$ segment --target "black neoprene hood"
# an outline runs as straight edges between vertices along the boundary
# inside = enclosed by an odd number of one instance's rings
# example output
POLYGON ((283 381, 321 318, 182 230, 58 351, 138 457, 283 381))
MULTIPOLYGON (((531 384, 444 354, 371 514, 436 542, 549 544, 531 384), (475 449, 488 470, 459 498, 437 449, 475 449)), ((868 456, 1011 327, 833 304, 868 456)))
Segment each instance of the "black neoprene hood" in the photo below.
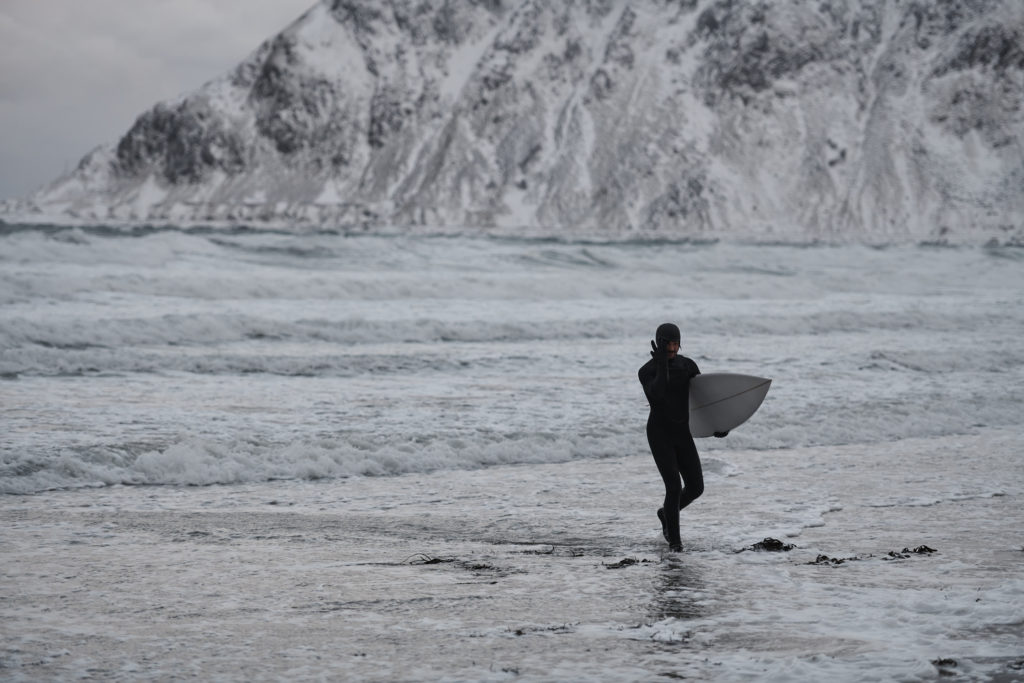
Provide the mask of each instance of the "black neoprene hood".
POLYGON ((669 323, 663 323, 657 328, 656 335, 656 339, 660 346, 660 344, 671 341, 680 342, 681 337, 679 328, 675 324, 669 323))

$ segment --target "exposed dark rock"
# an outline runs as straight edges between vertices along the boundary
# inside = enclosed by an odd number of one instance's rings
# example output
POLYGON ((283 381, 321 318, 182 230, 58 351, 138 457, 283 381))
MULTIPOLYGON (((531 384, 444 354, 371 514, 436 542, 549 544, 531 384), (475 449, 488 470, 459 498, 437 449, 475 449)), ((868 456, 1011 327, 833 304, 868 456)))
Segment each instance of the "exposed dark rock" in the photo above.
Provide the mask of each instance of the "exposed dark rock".
POLYGON ((600 100, 606 99, 611 93, 614 87, 614 84, 608 72, 603 69, 598 69, 591 78, 590 88, 594 95, 600 100))
POLYGON ((635 57, 632 46, 631 32, 636 20, 636 13, 627 7, 622 13, 608 42, 604 57, 605 62, 616 65, 624 69, 629 70, 633 68, 635 57))
POLYGON ((489 73, 483 75, 482 80, 482 84, 485 90, 490 91, 494 91, 511 82, 512 78, 511 73, 507 70, 503 68, 493 70, 489 73))
POLYGON ((140 117, 118 144, 116 154, 118 172, 123 175, 144 176, 154 170, 172 184, 200 182, 212 168, 231 174, 242 171, 246 164, 246 145, 237 133, 228 129, 217 113, 201 100, 187 100, 176 106, 159 104, 140 117))
MULTIPOLYGON (((912 0, 903 18, 903 25, 913 22, 915 34, 920 46, 922 37, 939 38, 950 35, 958 30, 971 20, 985 15, 999 5, 991 0, 912 0)), ((931 45, 931 40, 927 40, 923 46, 927 47, 931 45)))
POLYGON ((805 7, 789 16, 776 18, 774 14, 785 12, 787 6, 760 2, 738 3, 728 0, 720 0, 700 16, 693 39, 704 43, 704 62, 695 76, 703 88, 707 102, 711 105, 724 95, 748 96, 766 89, 777 79, 795 74, 808 64, 838 58, 844 25, 833 23, 836 18, 829 14, 822 14, 812 7, 805 7))
POLYGON ((703 195, 704 185, 700 177, 690 177, 680 182, 669 185, 665 193, 651 202, 647 218, 647 225, 652 229, 669 229, 680 221, 692 221, 701 224, 707 224, 708 220, 709 203, 703 195))
POLYGON ((368 140, 371 147, 379 148, 383 146, 390 135, 402 129, 406 117, 413 112, 403 101, 399 93, 385 86, 377 91, 371 101, 368 140))
POLYGON ((469 0, 470 4, 475 6, 479 6, 484 8, 491 12, 496 13, 503 9, 505 4, 506 0, 469 0))
POLYGON ((459 14, 453 3, 446 0, 434 15, 431 23, 435 35, 440 41, 453 44, 460 43, 460 38, 463 34, 459 21, 459 14))
POLYGON ((983 26, 976 30, 966 32, 960 39, 955 53, 934 69, 933 75, 940 76, 950 71, 959 71, 975 68, 990 68, 996 71, 1003 71, 1009 69, 1024 70, 1024 32, 1018 27, 999 25, 983 26))
POLYGON ((542 30, 542 25, 540 19, 545 10, 544 4, 537 0, 531 0, 517 11, 509 28, 499 34, 492 47, 496 50, 504 52, 514 56, 528 52, 537 46, 542 30))
POLYGON ((698 19, 696 29, 699 36, 703 38, 709 37, 720 29, 720 24, 716 16, 714 8, 709 8, 701 13, 698 19))
POLYGON ((383 11, 377 3, 363 2, 359 0, 334 0, 331 5, 331 12, 338 22, 351 25, 359 31, 375 35, 375 24, 383 19, 383 11))
POLYGON ((337 129, 339 112, 334 87, 326 79, 301 70, 301 63, 296 57, 292 40, 282 36, 274 42, 250 91, 250 97, 256 112, 256 127, 261 134, 273 142, 278 152, 288 155, 333 139, 331 134, 337 129))

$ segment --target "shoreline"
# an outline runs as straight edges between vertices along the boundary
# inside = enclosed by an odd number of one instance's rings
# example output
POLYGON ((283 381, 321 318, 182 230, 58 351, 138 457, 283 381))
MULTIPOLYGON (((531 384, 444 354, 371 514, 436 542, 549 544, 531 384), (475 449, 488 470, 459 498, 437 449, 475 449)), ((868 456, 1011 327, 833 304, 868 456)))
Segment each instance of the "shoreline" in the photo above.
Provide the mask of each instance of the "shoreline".
POLYGON ((649 456, 313 482, 296 481, 205 487, 117 487, 0 498, 6 595, 0 606, 6 633, 0 663, 13 680, 91 676, 118 680, 216 676, 231 680, 346 678, 404 680, 435 678, 486 680, 630 679, 672 676, 741 680, 763 677, 930 678, 941 672, 967 676, 1012 675, 1024 662, 1019 615, 1024 600, 1023 549, 1014 545, 1024 479, 1013 467, 1024 436, 1011 430, 992 430, 953 439, 910 439, 870 449, 853 446, 800 448, 777 452, 719 451, 712 456, 733 466, 708 476, 707 492, 684 515, 684 553, 667 553, 654 514, 662 488, 649 456), (737 552, 772 534, 798 547, 788 552, 737 552), (861 558, 838 565, 812 564, 818 554, 861 558), (888 556, 921 543, 936 553, 888 556), (982 484, 1001 462, 1001 474, 983 488, 982 484), (978 454, 972 461, 959 456, 965 448, 978 454))

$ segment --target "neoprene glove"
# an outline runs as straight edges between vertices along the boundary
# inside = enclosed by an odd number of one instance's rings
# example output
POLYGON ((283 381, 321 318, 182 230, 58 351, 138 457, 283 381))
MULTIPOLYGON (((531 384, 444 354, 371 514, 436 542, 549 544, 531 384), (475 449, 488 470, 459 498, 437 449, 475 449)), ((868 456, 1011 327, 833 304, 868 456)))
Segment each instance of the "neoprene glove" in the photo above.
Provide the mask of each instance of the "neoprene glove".
POLYGON ((660 346, 653 340, 651 340, 651 346, 652 348, 651 355, 654 360, 660 364, 665 364, 668 360, 668 352, 666 346, 660 346))
POLYGON ((725 437, 730 433, 727 431, 723 432, 715 432, 714 435, 717 438, 723 438, 725 437))

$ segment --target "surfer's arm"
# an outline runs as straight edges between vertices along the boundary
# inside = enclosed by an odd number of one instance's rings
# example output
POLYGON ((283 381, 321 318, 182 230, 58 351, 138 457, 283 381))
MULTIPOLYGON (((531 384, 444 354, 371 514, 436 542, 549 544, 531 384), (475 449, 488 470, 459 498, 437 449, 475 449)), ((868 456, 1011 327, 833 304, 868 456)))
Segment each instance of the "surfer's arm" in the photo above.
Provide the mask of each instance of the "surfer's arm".
POLYGON ((652 361, 642 367, 639 373, 639 379, 644 389, 645 394, 649 403, 652 407, 665 399, 667 391, 668 370, 667 365, 652 361))

